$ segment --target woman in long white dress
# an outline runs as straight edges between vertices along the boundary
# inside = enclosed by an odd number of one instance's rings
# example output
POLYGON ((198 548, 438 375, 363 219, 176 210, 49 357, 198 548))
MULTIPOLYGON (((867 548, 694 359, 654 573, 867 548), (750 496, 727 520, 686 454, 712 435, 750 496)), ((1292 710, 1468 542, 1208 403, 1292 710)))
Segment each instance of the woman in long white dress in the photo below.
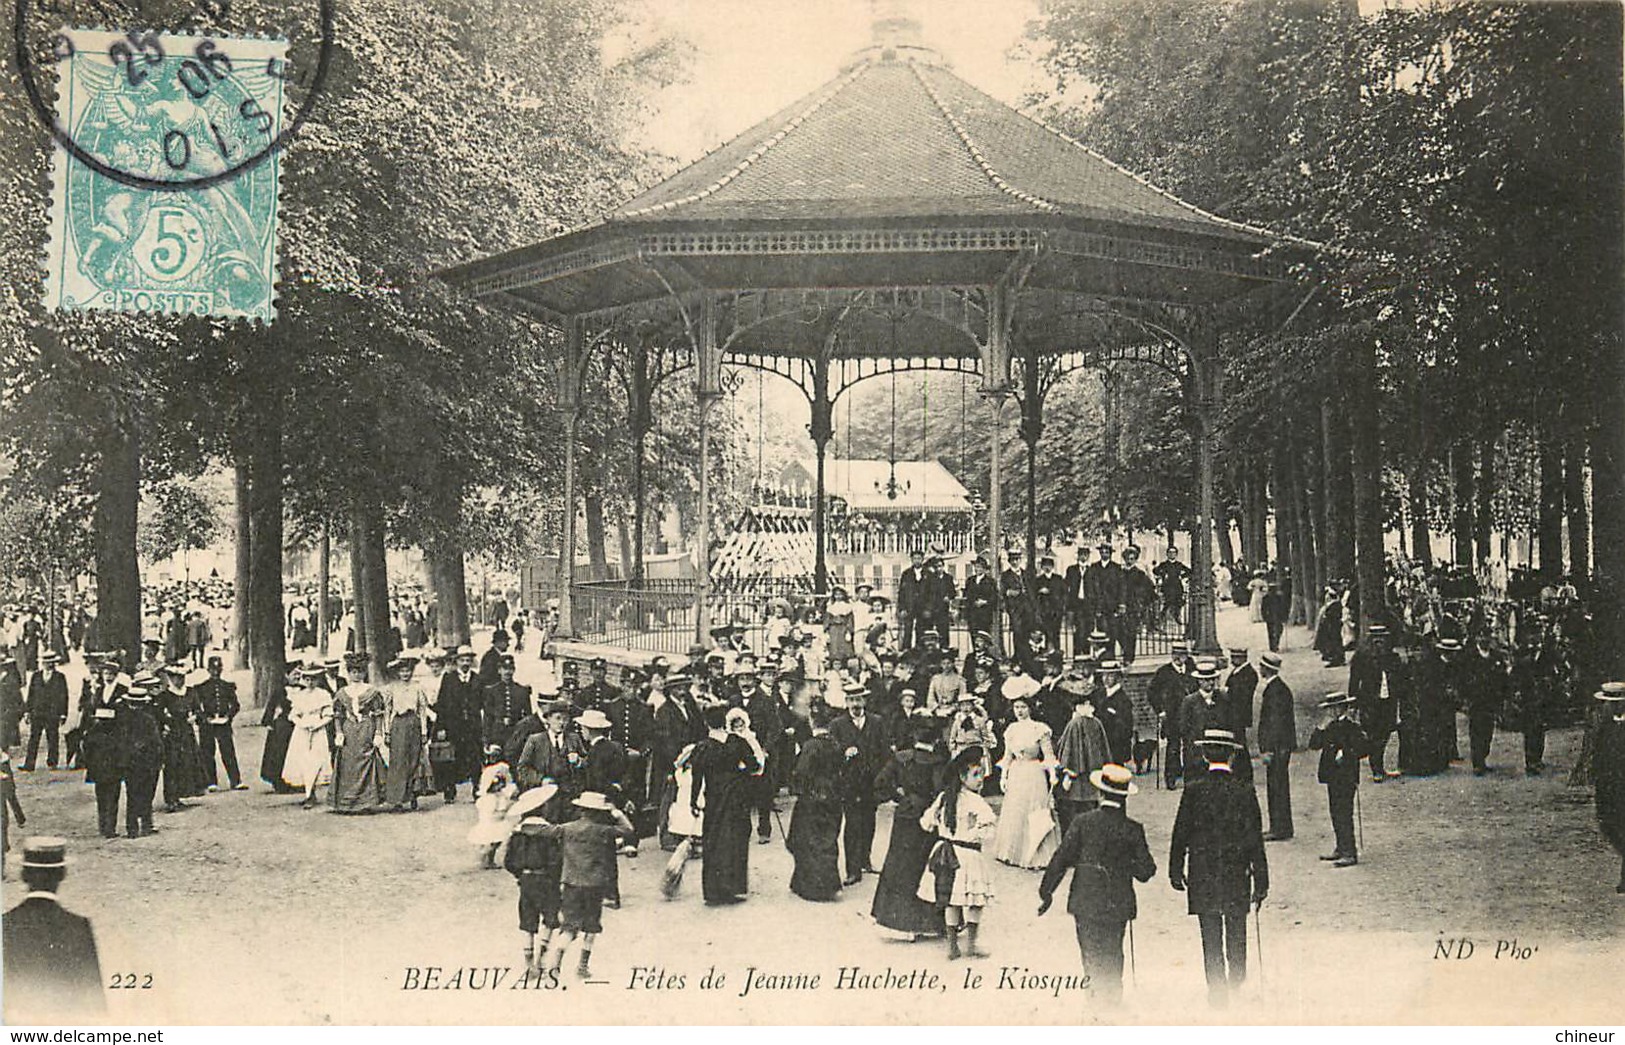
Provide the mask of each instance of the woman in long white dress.
POLYGON ((1010 703, 1014 718, 1004 733, 1005 753, 999 764, 1005 797, 999 816, 993 848, 995 858, 1004 863, 1031 869, 1045 868, 1059 844, 1050 785, 1056 762, 1051 726, 1032 717, 1029 697, 1017 697, 1010 703))
POLYGON ((300 673, 296 678, 299 684, 288 692, 292 732, 283 773, 284 780, 291 785, 305 788, 304 808, 314 808, 318 802, 318 788, 331 780, 331 755, 328 737, 328 726, 334 719, 333 694, 316 681, 326 674, 318 668, 300 673))

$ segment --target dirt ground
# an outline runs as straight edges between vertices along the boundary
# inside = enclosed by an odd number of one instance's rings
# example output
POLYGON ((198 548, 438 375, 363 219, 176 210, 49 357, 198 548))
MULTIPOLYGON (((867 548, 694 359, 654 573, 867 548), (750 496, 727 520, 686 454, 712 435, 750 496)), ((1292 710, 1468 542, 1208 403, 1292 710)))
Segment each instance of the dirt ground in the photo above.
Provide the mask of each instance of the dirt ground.
MULTIPOLYGON (((1087 993, 1053 984, 1082 972, 1063 893, 1047 916, 1036 917, 1038 873, 997 865, 998 900, 985 917, 986 960, 948 963, 941 943, 898 943, 868 921, 872 876, 829 905, 802 902, 787 891, 791 863, 780 836, 751 850, 751 901, 731 909, 702 906, 695 863, 677 900, 663 901, 657 886, 666 855, 646 839, 641 857, 622 861, 623 910, 607 912, 590 984, 567 974, 560 986, 523 981, 514 882, 504 871, 482 871, 465 835, 475 816, 467 797, 450 807, 431 797, 417 814, 343 818, 268 792, 210 794, 179 814, 159 814, 157 837, 103 842, 96 834, 93 794, 74 771, 19 774, 28 833, 63 834, 71 844, 64 904, 94 920, 105 976, 134 973, 145 988, 109 990, 110 1021, 124 1024, 945 1023, 1617 1023, 1625 1013, 1617 978, 1625 955, 1625 899, 1612 892, 1619 864, 1598 833, 1592 809, 1564 786, 1580 737, 1569 729, 1550 736, 1547 776, 1525 778, 1518 734, 1498 734, 1486 779, 1455 765, 1446 776, 1362 786, 1364 844, 1360 866, 1336 871, 1316 858, 1331 849, 1331 831, 1311 754, 1292 760, 1297 839, 1268 846, 1273 889, 1254 930, 1251 980, 1226 1013, 1207 1008, 1197 926, 1166 881, 1167 838, 1179 794, 1158 790, 1146 775, 1129 813, 1145 823, 1159 875, 1142 887, 1124 1007, 1106 1011, 1087 993), (941 978, 933 985, 839 986, 842 968, 941 978), (747 971, 800 979, 788 987, 744 987, 747 971)), ((1313 702, 1347 676, 1321 667, 1302 628, 1290 630, 1285 676, 1299 697, 1301 738, 1315 725, 1313 702)), ((246 711, 235 730, 246 777, 254 778, 264 733, 246 711)), ((1230 607, 1220 617, 1221 638, 1261 646, 1261 628, 1230 607)), ((21 899, 14 849, 4 877, 5 907, 21 899)), ((891 818, 883 806, 874 859, 879 866, 891 818)))

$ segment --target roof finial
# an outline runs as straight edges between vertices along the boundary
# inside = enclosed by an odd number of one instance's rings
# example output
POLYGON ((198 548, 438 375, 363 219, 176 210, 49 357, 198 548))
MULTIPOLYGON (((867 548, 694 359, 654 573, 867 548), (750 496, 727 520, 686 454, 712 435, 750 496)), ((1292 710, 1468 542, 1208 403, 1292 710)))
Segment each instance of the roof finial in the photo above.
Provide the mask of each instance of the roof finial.
POLYGON ((862 60, 888 62, 899 61, 919 61, 931 64, 942 64, 941 56, 925 45, 922 19, 919 15, 919 0, 870 0, 871 22, 871 43, 854 57, 854 61, 862 60))

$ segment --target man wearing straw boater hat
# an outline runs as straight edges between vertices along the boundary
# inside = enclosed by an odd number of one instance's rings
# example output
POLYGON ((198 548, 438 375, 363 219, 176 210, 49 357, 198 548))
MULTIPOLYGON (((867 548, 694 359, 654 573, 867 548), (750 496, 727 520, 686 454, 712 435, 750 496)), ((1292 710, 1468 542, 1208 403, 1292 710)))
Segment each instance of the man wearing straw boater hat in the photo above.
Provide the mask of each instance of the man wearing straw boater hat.
POLYGON ((116 712, 116 720, 125 741, 125 775, 126 834, 131 839, 157 833, 153 823, 153 801, 163 761, 163 743, 160 728, 152 706, 153 695, 161 687, 157 676, 149 672, 140 672, 132 679, 125 696, 116 712))
POLYGON ((1206 773, 1188 782, 1180 801, 1171 837, 1168 874, 1172 888, 1188 894, 1188 912, 1199 919, 1210 1005, 1221 1008, 1227 1005, 1230 991, 1242 985, 1247 975, 1246 915, 1249 904, 1260 906, 1268 894, 1269 880, 1259 805, 1253 788, 1232 777, 1229 761, 1241 747, 1231 731, 1220 728, 1206 729, 1195 744, 1206 764, 1206 773))
POLYGON ((1272 651, 1261 654, 1259 668, 1263 682, 1263 692, 1260 700, 1257 727, 1257 741, 1264 766, 1269 825, 1265 841, 1286 841, 1294 836, 1290 788, 1289 764, 1297 742, 1294 694, 1280 675, 1282 659, 1278 653, 1272 651))
POLYGON ((25 705, 26 713, 29 723, 29 737, 22 771, 34 770, 42 736, 46 741, 47 767, 54 769, 59 763, 60 732, 68 717, 68 690, 66 678, 57 668, 60 658, 54 650, 47 650, 39 655, 39 669, 28 677, 25 705))
POLYGON ((55 837, 26 838, 21 876, 28 891, 23 901, 3 914, 3 947, 6 1022, 14 1025, 101 1017, 105 1014, 101 970, 91 922, 62 908, 55 894, 66 874, 66 840, 55 837))
POLYGON ((1074 818, 1045 870, 1039 888, 1041 916, 1050 907, 1054 892, 1069 869, 1073 872, 1067 907, 1075 921, 1076 935, 1084 968, 1101 1002, 1116 1003, 1122 994, 1123 942, 1125 928, 1138 914, 1133 881, 1149 882, 1157 868, 1147 845, 1143 825, 1126 815, 1126 798, 1138 791, 1126 766, 1110 764, 1090 773, 1089 782, 1100 794, 1099 806, 1074 818))
POLYGON ((1625 682, 1605 682, 1595 696, 1603 705, 1598 715, 1593 755, 1596 815, 1603 834, 1622 859, 1619 882, 1616 886, 1616 893, 1625 894, 1625 682))
POLYGON ((1359 762, 1366 753, 1369 742, 1366 734, 1350 715, 1355 699, 1347 693, 1332 693, 1319 706, 1328 711, 1328 719, 1313 732, 1309 740, 1309 747, 1320 751, 1318 781, 1326 785, 1335 839, 1335 851, 1320 858, 1340 868, 1358 864, 1357 840, 1354 823, 1355 803, 1360 773, 1359 762))

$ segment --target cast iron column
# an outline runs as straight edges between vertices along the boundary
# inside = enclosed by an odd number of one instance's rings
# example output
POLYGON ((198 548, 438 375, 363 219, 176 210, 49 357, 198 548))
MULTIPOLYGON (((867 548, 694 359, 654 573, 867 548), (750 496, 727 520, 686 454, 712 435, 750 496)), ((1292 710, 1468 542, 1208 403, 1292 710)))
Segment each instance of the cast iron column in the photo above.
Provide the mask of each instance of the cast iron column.
POLYGON ((1022 411, 1020 434, 1027 448, 1026 477, 1026 561, 1029 574, 1035 575, 1037 568, 1036 517, 1036 455, 1042 431, 1042 407, 1043 393, 1039 384, 1038 352, 1030 346, 1024 361, 1024 377, 1021 403, 1022 411))
POLYGON ((1222 651, 1217 638, 1212 567, 1213 521, 1215 510, 1215 447, 1216 403, 1215 386, 1218 364, 1217 337, 1210 325, 1202 324, 1192 337, 1190 383, 1196 440, 1198 496, 1196 515, 1191 530, 1191 572, 1188 601, 1187 636, 1194 650, 1201 654, 1215 654, 1222 651))
POLYGON ((721 397, 721 348, 717 339, 717 321, 714 295, 707 294, 701 303, 695 340, 697 368, 696 392, 699 427, 699 497, 695 557, 697 572, 695 622, 695 642, 703 645, 709 633, 711 580, 710 529, 710 412, 721 397))
POLYGON ((815 444, 815 492, 813 512, 815 547, 814 577, 815 593, 821 597, 829 592, 826 553, 826 481, 825 474, 827 446, 833 435, 833 405, 830 399, 828 386, 829 359, 821 354, 814 363, 813 372, 814 393, 811 405, 811 418, 808 431, 815 444))
POLYGON ((559 407, 563 416, 565 461, 562 498, 562 522, 556 581, 559 603, 559 617, 555 636, 567 638, 574 635, 572 605, 575 559, 576 444, 580 409, 580 390, 584 360, 584 339, 580 318, 571 317, 566 323, 566 342, 562 360, 559 407))
POLYGON ((644 576, 645 499, 645 472, 646 438, 652 423, 651 401, 653 392, 649 374, 649 342, 645 337, 634 347, 628 345, 628 351, 635 353, 628 362, 628 420, 631 437, 633 496, 632 587, 641 589, 644 576))

